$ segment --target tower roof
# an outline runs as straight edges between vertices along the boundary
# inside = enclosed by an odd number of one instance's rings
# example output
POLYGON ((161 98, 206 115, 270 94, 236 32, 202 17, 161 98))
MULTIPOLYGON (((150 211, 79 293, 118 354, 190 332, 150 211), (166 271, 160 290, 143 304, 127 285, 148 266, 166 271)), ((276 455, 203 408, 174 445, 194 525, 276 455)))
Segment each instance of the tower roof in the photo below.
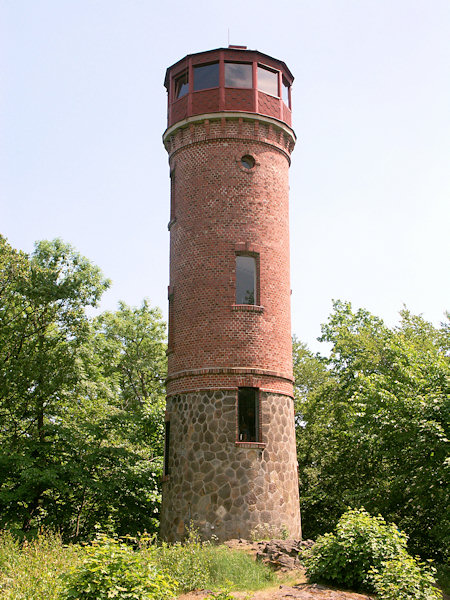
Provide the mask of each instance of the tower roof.
POLYGON ((176 72, 180 70, 179 67, 185 66, 189 58, 196 57, 203 57, 208 58, 208 54, 213 56, 222 51, 227 53, 227 58, 234 58, 239 59, 244 52, 248 56, 244 57, 248 60, 251 54, 261 58, 262 62, 273 62, 278 64, 289 79, 290 85, 294 81, 294 77, 286 64, 286 63, 257 50, 250 50, 245 46, 230 45, 226 48, 222 47, 201 52, 190 54, 187 55, 169 67, 167 68, 164 82, 164 86, 169 90, 169 82, 170 74, 172 71, 176 72))

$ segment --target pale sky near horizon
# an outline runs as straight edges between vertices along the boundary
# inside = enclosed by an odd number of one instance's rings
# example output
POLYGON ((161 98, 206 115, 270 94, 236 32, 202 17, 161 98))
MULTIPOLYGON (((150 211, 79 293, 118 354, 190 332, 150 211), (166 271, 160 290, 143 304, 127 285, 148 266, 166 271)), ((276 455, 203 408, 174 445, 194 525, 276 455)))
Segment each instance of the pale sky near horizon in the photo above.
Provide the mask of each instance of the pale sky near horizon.
POLYGON ((114 310, 119 299, 136 306, 146 297, 167 315, 169 187, 168 158, 160 140, 166 124, 166 94, 163 83, 166 68, 187 54, 228 45, 228 28, 231 43, 245 45, 285 61, 295 77, 293 89, 293 123, 298 139, 290 170, 292 331, 316 351, 320 325, 331 311, 331 298, 350 300, 355 308, 364 307, 393 325, 403 304, 437 324, 450 307, 450 0, 304 0, 255 3, 201 1, 97 0, 0 0, 0 231, 14 247, 31 252, 35 240, 61 237, 99 266, 114 281, 100 308, 114 310))

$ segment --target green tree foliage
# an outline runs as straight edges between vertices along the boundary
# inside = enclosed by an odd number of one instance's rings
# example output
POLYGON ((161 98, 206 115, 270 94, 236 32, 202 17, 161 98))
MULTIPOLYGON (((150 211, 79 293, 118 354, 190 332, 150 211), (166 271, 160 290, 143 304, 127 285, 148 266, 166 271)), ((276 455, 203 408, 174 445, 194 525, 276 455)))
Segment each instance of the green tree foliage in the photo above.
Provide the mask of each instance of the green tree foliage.
POLYGON ((97 267, 60 240, 38 243, 34 253, 29 257, 12 249, 4 238, 0 239, 0 525, 28 531, 42 525, 57 527, 66 538, 90 535, 96 525, 123 533, 155 527, 160 497, 157 481, 161 468, 161 418, 163 403, 162 381, 165 375, 165 328, 159 312, 145 304, 136 309, 121 305, 117 313, 106 313, 94 319, 86 317, 86 307, 95 306, 108 284, 97 267))
POLYGON ((329 358, 313 356, 304 346, 294 350, 296 357, 295 369, 297 385, 298 450, 303 518, 306 535, 315 536, 330 529, 347 507, 365 507, 373 513, 380 513, 387 519, 395 522, 408 534, 413 552, 443 560, 449 549, 449 449, 450 385, 449 333, 448 324, 438 328, 406 310, 402 310, 400 325, 390 329, 378 318, 363 310, 353 311, 350 304, 337 301, 328 322, 323 326, 321 341, 332 345, 329 358))

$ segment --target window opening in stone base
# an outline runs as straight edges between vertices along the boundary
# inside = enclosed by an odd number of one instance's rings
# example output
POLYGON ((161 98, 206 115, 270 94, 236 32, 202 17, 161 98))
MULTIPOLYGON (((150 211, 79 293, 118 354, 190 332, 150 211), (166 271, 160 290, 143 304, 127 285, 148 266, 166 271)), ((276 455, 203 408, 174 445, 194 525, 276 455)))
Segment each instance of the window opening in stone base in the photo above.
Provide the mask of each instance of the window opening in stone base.
POLYGON ((238 442, 259 442, 259 420, 259 397, 257 388, 242 387, 238 389, 238 442))

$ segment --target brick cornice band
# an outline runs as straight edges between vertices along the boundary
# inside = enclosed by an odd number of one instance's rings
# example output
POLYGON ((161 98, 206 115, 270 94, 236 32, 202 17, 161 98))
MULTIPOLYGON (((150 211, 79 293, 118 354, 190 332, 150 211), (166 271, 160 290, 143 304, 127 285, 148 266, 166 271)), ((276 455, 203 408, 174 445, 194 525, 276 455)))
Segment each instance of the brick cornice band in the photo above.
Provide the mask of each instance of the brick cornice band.
POLYGON ((203 375, 251 375, 275 377, 293 383, 294 381, 293 377, 287 374, 268 370, 266 369, 259 369, 240 367, 216 367, 212 368, 193 369, 180 371, 172 374, 166 378, 166 383, 182 378, 203 375))
POLYGON ((168 153, 172 155, 180 149, 188 145, 213 140, 232 138, 243 143, 256 141, 275 148, 284 154, 290 163, 290 155, 295 147, 296 137, 294 131, 284 123, 275 119, 251 113, 245 113, 223 112, 224 113, 210 113, 187 118, 168 128, 163 135, 163 143, 168 153))

